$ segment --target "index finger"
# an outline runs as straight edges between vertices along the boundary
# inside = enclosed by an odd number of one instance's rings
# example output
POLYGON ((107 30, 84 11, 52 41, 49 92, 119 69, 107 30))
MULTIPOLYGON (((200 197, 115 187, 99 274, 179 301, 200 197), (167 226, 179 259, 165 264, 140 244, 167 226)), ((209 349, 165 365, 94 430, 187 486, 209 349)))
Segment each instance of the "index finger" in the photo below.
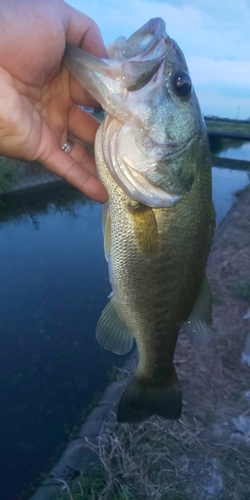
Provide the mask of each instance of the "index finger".
POLYGON ((107 54, 101 34, 100 30, 97 24, 91 18, 77 10, 65 3, 65 7, 67 11, 67 16, 66 39, 67 43, 78 46, 90 53, 96 56, 101 57, 107 58, 107 54))
MULTIPOLYGON (((65 3, 64 3, 66 11, 64 12, 66 25, 65 27, 66 31, 66 42, 70 44, 78 46, 90 53, 99 57, 107 58, 107 55, 103 40, 98 25, 89 17, 65 3)), ((95 107, 100 104, 86 91, 89 89, 83 89, 82 85, 70 74, 70 81, 71 97, 75 103, 95 107)))

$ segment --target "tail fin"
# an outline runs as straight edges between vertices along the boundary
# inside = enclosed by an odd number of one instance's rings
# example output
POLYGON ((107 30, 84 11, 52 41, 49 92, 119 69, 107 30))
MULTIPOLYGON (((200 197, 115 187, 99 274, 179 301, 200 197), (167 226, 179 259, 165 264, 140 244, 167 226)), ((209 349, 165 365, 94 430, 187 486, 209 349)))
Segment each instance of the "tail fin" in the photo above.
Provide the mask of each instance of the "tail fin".
POLYGON ((161 382, 144 378, 138 375, 134 376, 122 396, 118 407, 117 416, 118 422, 139 423, 147 419, 152 415, 155 414, 164 418, 176 420, 180 417, 182 409, 182 398, 180 384, 177 376, 175 370, 167 381, 161 382))

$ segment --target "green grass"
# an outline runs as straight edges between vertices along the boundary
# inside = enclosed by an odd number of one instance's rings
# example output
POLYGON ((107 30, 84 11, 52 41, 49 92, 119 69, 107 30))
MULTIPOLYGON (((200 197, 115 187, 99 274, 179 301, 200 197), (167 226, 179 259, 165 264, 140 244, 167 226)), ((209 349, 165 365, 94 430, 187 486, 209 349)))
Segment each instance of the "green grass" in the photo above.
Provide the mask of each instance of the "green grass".
POLYGON ((100 496, 105 488, 106 482, 104 477, 101 471, 97 470, 96 471, 83 476, 82 476, 70 484, 65 483, 64 485, 62 481, 62 489, 61 493, 57 493, 53 500, 95 500, 99 499, 112 500, 136 500, 136 497, 130 492, 128 488, 121 486, 117 492, 117 490, 104 496, 100 496))
MULTIPOLYGON (((85 475, 76 480, 70 485, 62 482, 62 489, 61 493, 56 493, 56 497, 52 497, 52 500, 137 500, 137 497, 124 485, 112 492, 105 494, 104 491, 106 484, 104 477, 100 470, 86 475, 85 475)), ((185 492, 171 492, 164 494, 161 498, 161 500, 191 500, 191 497, 185 492)))
MULTIPOLYGON (((248 135, 250 135, 250 120, 249 122, 245 121, 220 119, 215 120, 211 119, 206 119, 206 117, 205 116, 205 120, 208 130, 215 131, 219 131, 236 133, 240 133, 248 135)), ((104 117, 104 111, 98 111, 100 112, 95 112, 93 115, 101 122, 103 121, 104 117)))
POLYGON ((24 167, 23 166, 23 162, 17 159, 0 156, 0 194, 11 189, 16 183, 19 177, 22 175, 24 167))
POLYGON ((82 476, 70 484, 65 485, 64 486, 62 482, 62 489, 61 494, 56 493, 53 500, 68 500, 73 498, 73 500, 93 500, 93 498, 97 498, 97 495, 101 493, 105 486, 105 480, 103 474, 97 470, 97 471, 90 473, 87 475, 82 476))
POLYGON ((205 119, 208 131, 213 131, 235 133, 249 135, 250 137, 250 122, 233 121, 221 120, 207 120, 205 119))

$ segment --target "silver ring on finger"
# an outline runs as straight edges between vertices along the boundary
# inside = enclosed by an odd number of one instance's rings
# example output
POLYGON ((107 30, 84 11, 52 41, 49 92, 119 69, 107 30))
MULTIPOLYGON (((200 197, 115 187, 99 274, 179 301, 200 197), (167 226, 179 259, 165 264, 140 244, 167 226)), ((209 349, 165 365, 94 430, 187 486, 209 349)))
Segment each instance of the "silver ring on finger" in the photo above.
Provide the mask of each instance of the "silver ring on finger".
POLYGON ((66 141, 65 141, 61 147, 61 148, 65 153, 69 154, 71 151, 75 143, 74 137, 70 135, 69 135, 66 141))

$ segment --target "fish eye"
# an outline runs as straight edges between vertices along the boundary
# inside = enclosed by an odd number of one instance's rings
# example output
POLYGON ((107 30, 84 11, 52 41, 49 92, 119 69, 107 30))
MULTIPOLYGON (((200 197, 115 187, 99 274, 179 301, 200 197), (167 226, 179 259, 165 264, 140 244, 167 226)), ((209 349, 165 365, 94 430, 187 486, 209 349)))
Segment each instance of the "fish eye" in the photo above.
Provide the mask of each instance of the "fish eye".
POLYGON ((189 97, 191 93, 192 85, 192 83, 190 77, 188 73, 184 71, 178 71, 173 75, 172 82, 173 90, 178 97, 189 97))

